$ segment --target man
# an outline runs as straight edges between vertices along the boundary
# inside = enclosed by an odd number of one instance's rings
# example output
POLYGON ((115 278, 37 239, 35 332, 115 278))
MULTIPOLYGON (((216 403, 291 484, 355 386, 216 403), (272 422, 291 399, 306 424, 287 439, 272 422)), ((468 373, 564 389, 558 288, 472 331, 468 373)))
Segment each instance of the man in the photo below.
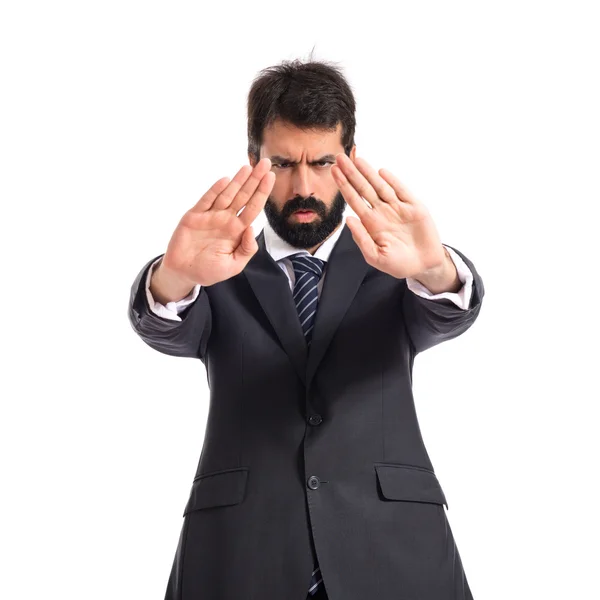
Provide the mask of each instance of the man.
POLYGON ((184 521, 166 592, 166 600, 223 600, 329 598, 333 600, 451 600, 473 598, 443 506, 448 505, 421 438, 412 393, 412 367, 417 353, 464 333, 477 318, 485 290, 473 263, 457 249, 442 245, 428 210, 387 170, 376 171, 356 154, 353 92, 338 69, 324 63, 295 61, 266 69, 254 80, 248 98, 248 164, 231 179, 219 179, 181 219, 164 253, 148 262, 133 282, 128 315, 135 332, 151 347, 166 354, 200 359, 206 368, 211 400, 203 448, 184 513, 184 521), (264 207, 268 223, 255 239, 251 225, 264 207), (359 218, 343 216, 347 202, 359 218))

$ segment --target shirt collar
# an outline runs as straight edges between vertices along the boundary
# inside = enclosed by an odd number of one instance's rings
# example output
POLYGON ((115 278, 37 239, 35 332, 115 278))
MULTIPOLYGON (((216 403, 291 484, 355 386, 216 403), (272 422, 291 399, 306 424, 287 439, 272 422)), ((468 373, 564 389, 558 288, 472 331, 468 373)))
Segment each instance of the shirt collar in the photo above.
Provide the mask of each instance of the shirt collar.
MULTIPOLYGON (((304 252, 310 254, 307 250, 297 248, 291 245, 277 235, 267 220, 264 226, 264 235, 265 247, 267 251, 276 262, 293 254, 304 252)), ((344 212, 342 221, 336 230, 330 236, 326 241, 321 244, 313 256, 322 260, 327 261, 346 223, 346 216, 344 212)))

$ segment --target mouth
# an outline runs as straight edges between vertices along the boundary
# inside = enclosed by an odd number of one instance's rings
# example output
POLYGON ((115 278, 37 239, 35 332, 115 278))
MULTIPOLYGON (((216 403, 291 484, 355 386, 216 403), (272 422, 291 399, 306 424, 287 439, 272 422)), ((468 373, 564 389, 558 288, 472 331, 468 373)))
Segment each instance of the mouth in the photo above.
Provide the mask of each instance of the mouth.
POLYGON ((293 215, 297 221, 303 222, 307 222, 312 220, 316 218, 317 212, 310 210, 300 210, 293 213, 293 215))

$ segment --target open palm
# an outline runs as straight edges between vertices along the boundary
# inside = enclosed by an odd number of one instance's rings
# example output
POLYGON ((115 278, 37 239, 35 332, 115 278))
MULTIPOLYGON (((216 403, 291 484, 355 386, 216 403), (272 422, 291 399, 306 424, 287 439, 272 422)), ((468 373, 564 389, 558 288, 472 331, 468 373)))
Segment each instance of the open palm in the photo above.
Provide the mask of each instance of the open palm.
POLYGON ((347 222, 353 236, 368 264, 398 278, 412 277, 444 263, 445 253, 437 229, 426 207, 411 194, 392 173, 383 168, 377 173, 363 158, 356 158, 354 162, 344 154, 338 154, 336 165, 332 166, 332 174, 342 194, 359 218, 348 217, 347 222))

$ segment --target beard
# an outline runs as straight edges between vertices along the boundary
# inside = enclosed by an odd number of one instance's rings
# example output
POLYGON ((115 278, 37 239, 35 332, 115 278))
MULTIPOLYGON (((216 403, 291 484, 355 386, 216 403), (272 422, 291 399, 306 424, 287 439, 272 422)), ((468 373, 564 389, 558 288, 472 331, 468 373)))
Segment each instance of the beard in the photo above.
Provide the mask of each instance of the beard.
POLYGON ((298 196, 287 202, 279 212, 270 195, 264 206, 264 210, 267 220, 278 236, 291 245, 300 249, 308 249, 319 245, 328 238, 331 233, 342 223, 346 202, 339 189, 334 198, 330 209, 321 201, 312 196, 306 197, 298 196), (318 215, 310 222, 293 222, 289 220, 290 216, 298 210, 312 210, 318 215))

